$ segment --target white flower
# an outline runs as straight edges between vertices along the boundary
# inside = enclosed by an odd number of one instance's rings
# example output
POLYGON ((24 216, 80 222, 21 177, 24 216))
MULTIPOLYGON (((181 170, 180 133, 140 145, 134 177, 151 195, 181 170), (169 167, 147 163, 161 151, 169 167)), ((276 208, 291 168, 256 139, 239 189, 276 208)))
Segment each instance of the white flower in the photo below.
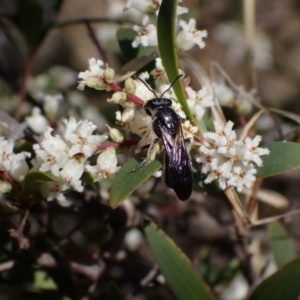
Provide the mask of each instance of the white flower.
POLYGON ((33 164, 37 164, 39 160, 40 162, 39 171, 46 172, 50 171, 53 175, 58 176, 59 176, 59 170, 63 168, 65 166, 69 159, 68 153, 63 151, 59 148, 57 144, 53 143, 53 147, 46 145, 45 149, 49 149, 50 150, 46 150, 42 149, 40 145, 38 144, 33 145, 33 149, 35 150, 36 156, 36 157, 33 164))
POLYGON ((200 49, 204 48, 205 47, 205 43, 202 39, 207 37, 207 32, 206 30, 202 30, 200 31, 195 28, 196 23, 195 19, 190 19, 188 23, 180 19, 179 26, 183 29, 177 34, 176 39, 176 46, 179 51, 185 51, 190 49, 196 44, 198 45, 200 49))
POLYGON ((213 82, 212 85, 213 88, 216 96, 218 98, 219 102, 222 106, 227 106, 231 107, 233 104, 235 100, 235 95, 233 91, 227 86, 223 82, 219 84, 215 82, 213 82))
POLYGON ((124 128, 141 137, 141 140, 139 141, 138 148, 143 146, 154 140, 156 136, 152 128, 152 121, 151 117, 147 115, 144 109, 140 107, 134 108, 128 108, 123 111, 123 113, 119 112, 116 113, 117 124, 120 124, 124 128))
POLYGON ((107 139, 107 135, 93 135, 92 132, 97 128, 93 123, 86 120, 82 121, 76 122, 75 118, 71 117, 70 119, 65 121, 66 127, 64 135, 64 139, 71 144, 69 152, 68 151, 69 156, 73 156, 80 153, 84 155, 87 158, 91 156, 95 152, 97 148, 101 143, 107 139))
POLYGON ((244 142, 236 140, 236 132, 232 130, 233 124, 230 120, 224 128, 215 121, 214 124, 216 132, 207 132, 202 135, 205 141, 199 149, 200 154, 196 159, 197 162, 202 163, 202 172, 208 175, 205 181, 207 184, 217 179, 221 189, 224 189, 230 186, 236 187, 239 192, 243 190, 244 187, 250 188, 254 183, 256 170, 252 162, 255 162, 258 166, 262 165, 261 155, 269 154, 269 150, 257 147, 262 138, 258 135, 253 139, 247 137, 244 142))
POLYGON ((19 182, 21 182, 24 178, 27 173, 28 173, 29 169, 25 159, 30 157, 31 155, 30 153, 26 152, 22 152, 12 156, 11 168, 9 171, 9 175, 15 180, 19 182))
POLYGON ((248 162, 252 161, 256 163, 258 167, 259 166, 262 166, 262 161, 260 157, 260 156, 269 154, 269 150, 264 148, 259 148, 258 146, 261 140, 261 136, 255 136, 252 140, 250 137, 246 137, 245 141, 244 142, 244 146, 242 150, 240 151, 239 155, 239 159, 248 162))
POLYGON ((164 66, 162 65, 162 61, 160 57, 159 57, 155 59, 155 64, 156 68, 151 71, 150 73, 154 78, 156 83, 157 89, 159 85, 164 84, 169 84, 169 83, 165 70, 164 66))
MULTIPOLYGON (((105 90, 110 91, 111 89, 110 85, 105 83, 103 80, 105 76, 105 70, 101 68, 104 64, 103 61, 99 60, 94 59, 96 58, 93 58, 89 59, 89 69, 85 71, 78 74, 78 78, 82 80, 79 81, 78 89, 83 91, 86 84, 89 88, 94 88, 98 90, 105 90)), ((108 68, 106 65, 106 69, 108 68)))
POLYGON ((220 105, 229 107, 233 108, 240 114, 246 114, 250 112, 252 108, 252 102, 255 101, 250 99, 254 99, 255 94, 255 90, 252 90, 248 92, 245 91, 243 86, 239 86, 237 91, 234 92, 233 89, 225 84, 224 80, 221 80, 223 81, 218 83, 213 81, 212 85, 215 94, 220 104, 220 105))
POLYGON ((137 32, 138 36, 134 39, 132 43, 132 47, 136 48, 140 45, 145 46, 143 47, 152 46, 157 46, 157 33, 155 25, 151 24, 147 24, 149 23, 149 17, 150 16, 146 15, 143 18, 142 23, 142 27, 135 25, 133 26, 133 30, 137 32))
POLYGON ((188 97, 187 101, 192 113, 194 117, 197 121, 201 120, 205 112, 205 107, 210 107, 214 105, 213 98, 211 95, 210 96, 206 87, 204 87, 197 92, 195 91, 190 87, 186 87, 186 91, 188 95, 188 97))
POLYGON ((64 142, 60 136, 55 137, 50 134, 53 130, 52 128, 48 127, 44 134, 44 138, 42 142, 38 144, 33 145, 33 149, 35 150, 36 154, 35 162, 36 166, 40 161, 41 163, 39 169, 40 171, 45 172, 50 171, 54 176, 59 176, 59 170, 65 166, 69 159, 69 146, 64 142))
POLYGON ((120 167, 117 166, 118 161, 117 160, 115 149, 111 147, 109 147, 100 154, 97 159, 97 166, 93 166, 87 165, 85 170, 93 174, 96 178, 98 180, 105 178, 112 178, 119 171, 120 167))
POLYGON ((257 171, 253 165, 254 164, 249 164, 245 166, 243 163, 239 163, 237 161, 232 169, 232 174, 228 180, 227 184, 230 186, 234 186, 237 188, 238 192, 242 191, 244 187, 250 188, 252 187, 252 183, 256 180, 255 175, 257 171))
POLYGON ((45 131, 49 124, 47 119, 41 113, 41 112, 40 108, 36 107, 34 107, 32 111, 32 112, 31 116, 26 117, 26 119, 25 119, 28 126, 32 131, 38 134, 42 134, 45 131))
POLYGON ((127 0, 127 1, 124 7, 124 11, 126 11, 130 8, 134 8, 139 11, 142 12, 155 12, 159 6, 157 5, 160 5, 161 1, 149 0, 127 0))
MULTIPOLYGON (((186 119, 186 116, 183 110, 181 105, 177 100, 175 93, 173 91, 173 95, 172 96, 168 96, 172 101, 172 108, 176 113, 176 114, 180 116, 180 118, 185 119, 186 119)), ((174 90, 172 89, 171 89, 172 91, 174 90)))
POLYGON ((71 188, 72 187, 68 184, 64 182, 56 182, 48 181, 43 183, 41 187, 41 195, 47 199, 47 201, 51 201, 55 199, 56 199, 59 201, 65 201, 66 199, 64 195, 63 196, 63 192, 71 188))
MULTIPOLYGON (((123 10, 125 12, 130 8, 134 8, 139 11, 142 12, 146 12, 151 13, 156 12, 154 13, 158 14, 159 10, 162 0, 127 0, 123 10)), ((183 14, 188 12, 188 9, 184 7, 180 6, 177 6, 177 15, 183 14)), ((179 1, 177 2, 181 2, 183 1, 179 1)))
POLYGON ((60 103, 63 99, 63 97, 61 94, 57 94, 51 95, 49 94, 45 96, 43 106, 45 113, 49 119, 54 119, 59 109, 60 103))
POLYGON ((178 5, 177 7, 177 11, 176 12, 177 16, 180 15, 184 14, 188 12, 188 8, 181 6, 178 5))
POLYGON ((82 192, 84 188, 80 179, 83 173, 84 169, 84 159, 80 157, 76 157, 69 160, 62 170, 60 172, 60 176, 78 192, 82 192))
POLYGON ((13 141, 9 141, 2 137, 0 139, 0 171, 8 172, 11 177, 15 180, 19 182, 21 182, 24 178, 24 176, 28 173, 29 169, 29 168, 25 159, 30 157, 31 155, 30 153, 26 152, 22 152, 15 154, 13 151, 14 144, 13 141))
POLYGON ((141 82, 137 80, 136 81, 135 80, 136 84, 135 96, 136 96, 145 101, 146 101, 155 97, 155 96, 152 91, 150 91, 146 85, 141 82))
POLYGON ((3 137, 1 137, 0 140, 0 171, 9 171, 11 167, 13 153, 13 149, 14 145, 12 141, 9 141, 7 140, 3 137))
POLYGON ((194 127, 189 120, 185 120, 185 121, 181 123, 184 139, 190 139, 192 143, 194 134, 198 131, 198 129, 195 125, 194 127))

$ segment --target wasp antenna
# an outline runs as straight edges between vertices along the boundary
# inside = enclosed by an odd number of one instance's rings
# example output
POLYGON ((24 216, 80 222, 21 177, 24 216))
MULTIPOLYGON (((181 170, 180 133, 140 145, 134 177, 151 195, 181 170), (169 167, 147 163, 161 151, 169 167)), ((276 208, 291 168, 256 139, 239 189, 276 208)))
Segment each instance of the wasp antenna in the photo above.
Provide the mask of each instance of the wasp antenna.
POLYGON ((137 79, 145 85, 149 91, 150 91, 154 94, 156 98, 159 98, 153 89, 152 90, 149 86, 144 80, 137 76, 134 76, 135 79, 137 79))
POLYGON ((161 99, 165 93, 169 91, 179 78, 183 76, 183 74, 178 75, 175 79, 174 79, 170 85, 167 90, 165 90, 161 96, 161 99))

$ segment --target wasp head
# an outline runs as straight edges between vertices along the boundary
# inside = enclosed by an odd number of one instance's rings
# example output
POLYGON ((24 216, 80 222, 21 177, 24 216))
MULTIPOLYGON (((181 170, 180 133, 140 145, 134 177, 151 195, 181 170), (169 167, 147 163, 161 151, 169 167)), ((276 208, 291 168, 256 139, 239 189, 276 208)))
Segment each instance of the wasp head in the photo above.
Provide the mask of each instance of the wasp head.
POLYGON ((170 99, 164 98, 155 98, 146 102, 146 103, 144 106, 144 108, 146 112, 149 116, 153 116, 153 112, 154 113, 158 110, 162 108, 169 107, 173 106, 172 105, 172 101, 170 99))

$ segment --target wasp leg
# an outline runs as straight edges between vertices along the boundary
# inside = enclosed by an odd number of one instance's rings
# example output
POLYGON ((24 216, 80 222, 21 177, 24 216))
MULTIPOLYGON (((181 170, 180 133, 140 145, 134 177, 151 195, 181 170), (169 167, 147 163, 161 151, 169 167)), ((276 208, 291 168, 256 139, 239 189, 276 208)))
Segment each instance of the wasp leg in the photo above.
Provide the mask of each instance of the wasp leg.
POLYGON ((147 153, 147 156, 136 168, 129 172, 129 173, 133 173, 138 171, 140 170, 155 159, 156 155, 160 152, 161 152, 162 148, 161 143, 159 139, 155 139, 152 144, 149 145, 147 153))
POLYGON ((140 149, 135 151, 136 154, 143 153, 145 153, 147 150, 148 152, 148 150, 151 145, 152 144, 149 144, 142 146, 140 149))
POLYGON ((186 138, 185 140, 184 138, 184 143, 188 152, 190 151, 192 146, 192 142, 191 138, 186 138))

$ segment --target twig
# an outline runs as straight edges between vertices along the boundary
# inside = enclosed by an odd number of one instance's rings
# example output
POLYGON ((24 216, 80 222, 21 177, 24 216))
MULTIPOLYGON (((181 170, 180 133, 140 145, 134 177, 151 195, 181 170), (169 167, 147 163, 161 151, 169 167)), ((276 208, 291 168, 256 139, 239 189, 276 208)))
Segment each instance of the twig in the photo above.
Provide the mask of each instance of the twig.
POLYGON ((102 60, 107 62, 107 56, 105 51, 100 44, 95 34, 90 22, 88 22, 88 21, 84 23, 92 40, 99 52, 102 58, 102 60))
POLYGON ((158 273, 158 267, 156 264, 148 273, 140 282, 140 285, 144 287, 148 285, 148 283, 154 279, 158 273))
POLYGON ((97 281, 104 270, 105 268, 105 264, 103 261, 99 261, 99 263, 98 264, 90 265, 91 266, 87 265, 80 264, 76 262, 71 262, 70 265, 71 269, 76 272, 80 274, 84 275, 94 281, 97 281))
POLYGON ((246 89, 250 89, 254 86, 257 87, 256 74, 254 64, 254 49, 255 27, 255 0, 245 0, 243 5, 244 9, 244 15, 245 37, 245 46, 246 50, 245 61, 245 83, 246 89))
POLYGON ((254 279, 253 272, 251 266, 249 257, 250 255, 248 252, 248 243, 249 227, 243 223, 239 217, 236 213, 234 209, 232 209, 232 214, 234 218, 235 222, 234 221, 235 243, 235 251, 241 263, 242 269, 245 276, 245 277, 250 284, 252 284, 254 279))
POLYGON ((71 270, 80 274, 84 275, 94 281, 97 281, 105 269, 106 265, 105 264, 102 260, 100 260, 96 263, 92 265, 86 265, 75 262, 71 262, 68 264, 62 262, 58 262, 51 254, 47 253, 42 253, 38 259, 37 258, 36 262, 39 266, 51 268, 65 268, 70 267, 71 270))
POLYGON ((19 101, 16 108, 15 114, 14 116, 17 121, 20 119, 22 108, 26 98, 27 92, 27 81, 31 73, 31 71, 34 59, 35 53, 33 50, 28 56, 27 59, 23 73, 22 77, 21 86, 19 94, 19 101))
POLYGON ((102 18, 96 17, 98 18, 85 18, 70 20, 59 22, 52 27, 56 28, 54 27, 58 28, 73 25, 78 25, 88 23, 106 23, 125 24, 123 23, 136 24, 132 21, 127 19, 118 19, 106 18, 102 18))
POLYGON ((26 221, 29 215, 29 207, 27 207, 21 217, 18 226, 17 224, 17 228, 14 228, 9 230, 10 236, 16 239, 17 239, 18 243, 20 249, 26 249, 30 246, 28 238, 25 237, 23 233, 24 227, 26 223, 26 221))

